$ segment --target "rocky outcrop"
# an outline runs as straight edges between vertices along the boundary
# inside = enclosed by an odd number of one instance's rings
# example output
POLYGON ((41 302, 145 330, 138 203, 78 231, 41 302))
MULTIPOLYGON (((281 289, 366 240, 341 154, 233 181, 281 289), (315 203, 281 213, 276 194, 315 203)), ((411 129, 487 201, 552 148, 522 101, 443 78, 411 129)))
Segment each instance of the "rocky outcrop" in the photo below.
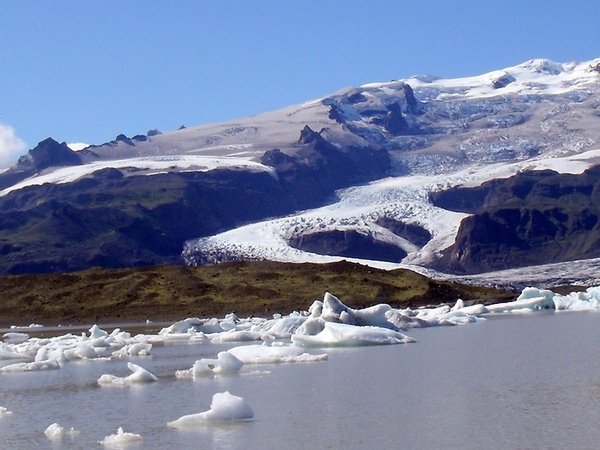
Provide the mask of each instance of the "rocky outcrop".
POLYGON ((383 126, 385 130, 393 136, 398 136, 407 133, 410 128, 402 112, 402 108, 399 103, 395 102, 388 106, 388 112, 386 116, 383 121, 383 126))
POLYGON ((316 132, 306 125, 294 147, 293 156, 276 149, 266 152, 261 159, 262 164, 274 167, 282 187, 294 197, 298 209, 316 206, 325 202, 334 195, 335 190, 357 184, 365 183, 385 176, 390 168, 390 161, 388 153, 383 149, 373 146, 341 146, 332 144, 323 138, 320 132, 316 132))
POLYGON ((19 159, 16 166, 16 170, 28 171, 29 170, 38 172, 49 167, 69 166, 82 164, 79 155, 68 147, 64 142, 60 144, 51 138, 47 138, 19 159))
POLYGON ((432 196, 432 201, 438 206, 474 214, 462 221, 454 245, 447 249, 435 267, 457 273, 476 273, 507 268, 600 257, 600 166, 596 166, 580 175, 560 174, 552 171, 524 172, 505 180, 495 180, 473 189, 459 188, 432 196))
POLYGON ((404 95, 406 102, 406 112, 410 114, 419 114, 421 106, 416 98, 412 89, 410 85, 405 82, 402 87, 404 95))
POLYGON ((391 231, 395 234, 405 239, 418 247, 422 247, 430 241, 432 237, 431 233, 427 230, 419 225, 409 224, 387 217, 380 217, 375 223, 391 231))
POLYGON ((498 89, 503 88, 516 81, 515 77, 506 72, 503 72, 503 73, 496 77, 492 80, 492 85, 494 89, 498 89))
POLYGON ((289 242, 290 246, 305 251, 325 255, 359 258, 393 262, 398 263, 407 255, 405 251, 394 245, 376 240, 369 236, 360 233, 354 230, 332 230, 330 231, 320 232, 303 235, 292 239, 289 242))
POLYGON ((20 157, 17 163, 5 172, 0 173, 0 190, 17 183, 22 180, 38 173, 50 167, 72 166, 82 164, 81 159, 78 153, 70 149, 66 143, 59 143, 50 137, 40 142, 40 143, 26 154, 20 157))

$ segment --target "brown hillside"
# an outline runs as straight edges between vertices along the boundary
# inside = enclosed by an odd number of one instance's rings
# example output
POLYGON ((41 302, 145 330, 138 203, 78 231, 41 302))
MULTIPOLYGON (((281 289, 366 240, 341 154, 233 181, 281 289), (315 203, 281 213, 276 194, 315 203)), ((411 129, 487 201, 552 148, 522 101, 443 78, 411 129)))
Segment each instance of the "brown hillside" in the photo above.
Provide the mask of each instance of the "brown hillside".
POLYGON ((487 303, 495 301, 506 301, 515 297, 513 292, 432 280, 408 270, 383 271, 344 261, 330 264, 301 264, 265 262, 238 262, 199 267, 168 265, 131 269, 92 269, 80 272, 61 274, 25 275, 0 277, 0 325, 27 325, 32 322, 48 325, 62 324, 67 325, 99 323, 154 321, 172 321, 190 317, 222 317, 232 311, 242 317, 253 315, 268 317, 275 313, 288 314, 295 310, 307 310, 314 300, 321 300, 325 292, 331 292, 350 307, 360 308, 379 303, 387 303, 394 307, 416 307, 428 304, 453 303, 459 298, 487 303))

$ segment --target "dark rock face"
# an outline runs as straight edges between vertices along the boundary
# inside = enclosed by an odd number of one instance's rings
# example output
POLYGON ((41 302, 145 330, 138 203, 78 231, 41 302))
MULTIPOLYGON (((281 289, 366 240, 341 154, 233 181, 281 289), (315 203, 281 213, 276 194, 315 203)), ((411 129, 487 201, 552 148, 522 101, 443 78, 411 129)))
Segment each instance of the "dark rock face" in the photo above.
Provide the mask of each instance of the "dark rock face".
POLYGON ((440 269, 460 273, 475 273, 507 268, 600 257, 600 166, 596 166, 580 175, 558 174, 552 171, 524 172, 505 180, 495 180, 473 189, 454 189, 431 197, 436 205, 455 210, 474 213, 462 222, 453 246, 447 249, 437 265, 440 269))
POLYGON ((134 267, 169 262, 180 262, 180 255, 184 242, 189 239, 212 234, 266 217, 287 214, 294 210, 295 203, 292 197, 282 189, 276 179, 269 174, 227 170, 205 172, 124 177, 117 169, 105 169, 75 183, 56 185, 50 184, 22 189, 0 198, 0 274, 10 274, 75 271, 97 266, 110 267, 134 267))
POLYGON ((64 142, 60 144, 51 138, 47 138, 46 140, 42 141, 25 155, 20 158, 15 166, 0 174, 0 190, 8 187, 45 169, 50 167, 69 166, 77 165, 81 164, 81 159, 79 154, 68 147, 64 142))
POLYGON ((492 80, 492 85, 494 89, 499 89, 508 86, 508 85, 516 80, 513 76, 507 73, 505 73, 492 80))
POLYGON ((396 102, 388 106, 388 113, 383 121, 383 125, 384 129, 394 136, 398 136, 404 134, 409 130, 409 126, 407 122, 402 113, 402 109, 400 104, 396 102))
POLYGON ((417 225, 407 224, 388 217, 381 217, 375 222, 379 225, 391 231, 398 236, 399 236, 420 247, 426 245, 431 240, 432 236, 430 232, 424 228, 417 225))
POLYGON ((68 147, 66 143, 60 144, 51 138, 47 138, 46 140, 42 141, 25 155, 20 158, 17 164, 17 168, 23 170, 31 169, 36 171, 40 171, 48 167, 65 166, 79 165, 81 162, 79 155, 68 147))
POLYGON ((406 256, 406 252, 397 246, 375 240, 370 237, 359 233, 353 230, 335 230, 326 232, 307 234, 290 240, 290 246, 305 251, 325 255, 348 257, 394 262, 399 262, 406 256))
POLYGON ((415 96, 411 86, 405 83, 402 87, 405 98, 407 105, 406 109, 407 113, 411 114, 415 114, 419 113, 420 105, 415 96))
POLYGON ((147 136, 145 135, 136 135, 131 138, 132 141, 142 142, 147 141, 147 136))
POLYGON ((135 145, 133 141, 125 135, 123 134, 119 134, 116 138, 114 142, 123 142, 127 144, 132 146, 135 145))
POLYGON ((388 153, 384 150, 373 146, 363 147, 338 147, 329 142, 309 127, 305 126, 296 145, 296 152, 293 157, 277 149, 266 152, 261 159, 262 163, 275 169, 282 187, 294 197, 298 209, 316 206, 325 202, 333 196, 336 189, 367 182, 383 177, 388 171, 390 167, 390 161, 388 153))

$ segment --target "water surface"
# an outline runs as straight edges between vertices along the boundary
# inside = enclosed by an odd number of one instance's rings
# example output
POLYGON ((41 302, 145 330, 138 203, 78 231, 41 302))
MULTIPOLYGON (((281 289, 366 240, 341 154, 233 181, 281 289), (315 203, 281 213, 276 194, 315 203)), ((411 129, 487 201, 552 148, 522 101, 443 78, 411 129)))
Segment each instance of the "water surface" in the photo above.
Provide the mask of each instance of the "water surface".
POLYGON ((121 361, 83 361, 68 363, 61 370, 0 375, 0 404, 14 413, 0 420, 0 440, 5 448, 24 449, 38 448, 73 449, 101 448, 97 442, 120 428, 143 436, 142 444, 130 444, 125 448, 272 449, 363 449, 367 448, 528 449, 596 448, 600 438, 600 362, 597 344, 600 340, 600 314, 565 312, 496 318, 462 326, 410 330, 407 334, 419 341, 414 344, 325 350, 330 358, 324 362, 245 366, 239 375, 217 376, 193 380, 177 380, 174 371, 190 368, 196 359, 211 358, 232 345, 188 344, 153 347, 151 357, 139 357, 121 361), (213 394, 225 391, 243 397, 256 413, 252 422, 202 426, 183 431, 169 428, 165 424, 184 415, 208 410, 213 394), (158 382, 124 388, 98 386, 97 381, 102 374, 129 375, 126 361, 133 361, 160 377, 158 382), (53 422, 79 430, 81 434, 52 442, 42 432, 53 422))

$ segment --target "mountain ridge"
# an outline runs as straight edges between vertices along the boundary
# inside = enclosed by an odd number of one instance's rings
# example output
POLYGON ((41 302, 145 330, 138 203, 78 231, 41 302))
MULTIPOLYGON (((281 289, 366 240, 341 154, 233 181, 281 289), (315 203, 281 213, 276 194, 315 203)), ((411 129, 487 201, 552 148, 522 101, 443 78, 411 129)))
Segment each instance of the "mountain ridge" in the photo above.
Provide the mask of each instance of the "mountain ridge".
MULTIPOLYGON (((453 247, 463 220, 475 212, 452 211, 430 203, 430 193, 461 185, 477 185, 496 178, 509 177, 522 170, 550 168, 579 174, 600 160, 600 59, 562 64, 536 58, 519 65, 478 76, 450 80, 426 76, 346 88, 325 97, 256 116, 162 133, 155 132, 130 138, 121 135, 109 143, 92 146, 78 152, 65 151, 66 144, 46 140, 23 157, 21 162, 0 174, 0 209, 5 217, 0 224, 1 273, 24 273, 30 270, 78 270, 103 260, 79 256, 85 263, 75 265, 68 262, 79 258, 68 251, 91 255, 102 247, 107 255, 145 255, 164 236, 175 236, 169 255, 115 259, 124 267, 173 261, 200 264, 239 259, 268 259, 295 262, 323 262, 349 255, 366 264, 381 264, 367 252, 348 248, 387 247, 395 264, 450 270, 442 253, 453 247), (220 177, 232 176, 218 189, 225 189, 239 202, 230 210, 220 212, 209 229, 190 225, 212 207, 209 200, 197 202, 182 197, 160 215, 152 198, 164 197, 172 180, 192 179, 192 174, 216 184, 220 177), (87 249, 70 248, 53 229, 69 229, 77 215, 107 226, 90 240, 87 249), (31 258, 41 250, 64 262, 58 265, 49 260, 36 266, 31 258), (124 248, 118 222, 147 225, 133 227, 124 248), (252 211, 242 207, 257 195, 272 199, 252 211), (36 158, 48 144, 54 145, 56 160, 36 158), (117 181, 135 187, 136 191, 123 188, 119 195, 109 187, 117 181), (113 211, 108 213, 97 199, 111 197, 113 211), (33 160, 40 162, 24 172, 17 167, 33 160), (338 249, 337 255, 326 254, 325 247, 338 249), (398 230, 422 230, 419 236, 398 230), (242 179, 260 180, 254 187, 242 179), (27 247, 39 249, 30 254, 23 251, 27 247), (81 201, 95 199, 83 209, 81 201), (136 211, 126 219, 122 212, 136 211), (30 205, 35 198, 40 204, 35 208, 30 205), (390 228, 380 224, 398 224, 390 228)), ((470 272, 491 269, 484 263, 470 272)))

